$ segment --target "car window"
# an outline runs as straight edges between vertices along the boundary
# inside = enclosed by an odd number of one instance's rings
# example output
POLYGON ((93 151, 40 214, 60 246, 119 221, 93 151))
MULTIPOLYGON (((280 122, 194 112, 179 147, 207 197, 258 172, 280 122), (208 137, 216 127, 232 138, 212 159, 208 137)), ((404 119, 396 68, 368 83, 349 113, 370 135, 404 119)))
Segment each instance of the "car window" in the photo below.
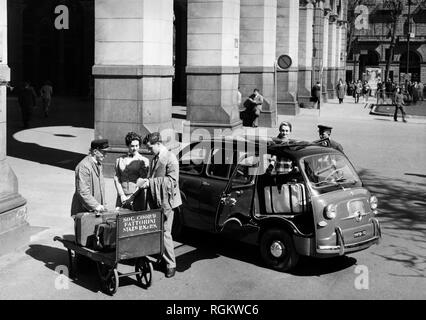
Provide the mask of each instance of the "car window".
POLYGON ((227 179, 229 177, 231 165, 233 164, 234 158, 233 150, 216 148, 212 150, 212 151, 207 167, 207 175, 212 177, 223 178, 227 179))
POLYGON ((202 172, 208 150, 207 145, 198 145, 192 146, 191 145, 192 149, 188 148, 183 154, 180 160, 180 172, 190 174, 198 175, 202 172))
POLYGON ((250 156, 241 160, 237 167, 237 169, 232 179, 232 184, 233 186, 238 185, 243 185, 252 184, 254 181, 254 176, 257 174, 259 166, 259 157, 251 156, 250 156))

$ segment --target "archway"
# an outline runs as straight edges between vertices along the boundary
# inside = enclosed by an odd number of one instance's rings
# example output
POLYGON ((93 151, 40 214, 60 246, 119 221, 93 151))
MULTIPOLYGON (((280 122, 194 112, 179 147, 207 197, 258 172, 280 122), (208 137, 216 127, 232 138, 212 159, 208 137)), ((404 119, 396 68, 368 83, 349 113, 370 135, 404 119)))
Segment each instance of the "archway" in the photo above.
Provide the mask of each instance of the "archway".
MULTIPOLYGON (((408 69, 408 73, 411 73, 411 80, 419 82, 420 80, 420 66, 421 60, 420 56, 416 52, 412 51, 409 52, 408 69)), ((406 52, 401 55, 400 62, 400 74, 403 73, 407 73, 407 52, 406 52)))
POLYGON ((368 54, 361 54, 360 57, 359 62, 360 78, 363 79, 362 75, 366 75, 366 68, 369 67, 378 67, 379 65, 380 58, 378 53, 374 50, 368 50, 368 54))

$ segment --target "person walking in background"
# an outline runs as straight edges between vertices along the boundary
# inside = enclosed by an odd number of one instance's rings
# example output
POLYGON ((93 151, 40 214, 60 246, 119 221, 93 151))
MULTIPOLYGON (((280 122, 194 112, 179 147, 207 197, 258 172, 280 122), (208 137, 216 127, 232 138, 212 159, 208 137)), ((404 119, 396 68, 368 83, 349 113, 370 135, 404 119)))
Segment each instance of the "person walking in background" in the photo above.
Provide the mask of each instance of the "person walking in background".
POLYGON ((133 132, 129 132, 125 138, 125 143, 128 148, 128 153, 116 159, 114 182, 117 192, 116 207, 124 207, 132 210, 139 211, 146 209, 146 203, 145 190, 140 190, 137 186, 137 181, 140 179, 147 178, 149 169, 149 160, 140 154, 139 150, 141 142, 141 137, 137 134, 133 132))
POLYGON ((364 102, 366 103, 368 102, 368 98, 370 94, 370 87, 367 81, 364 81, 364 83, 362 87, 362 94, 364 98, 364 102))
POLYGON ((342 79, 339 79, 339 81, 336 88, 337 94, 339 100, 339 104, 343 103, 344 97, 345 97, 346 89, 346 85, 344 84, 342 79))
POLYGON ((397 118, 398 109, 399 110, 401 110, 403 122, 407 122, 405 118, 406 114, 404 108, 405 103, 404 102, 404 97, 402 93, 400 88, 397 88, 397 89, 394 100, 395 107, 394 116, 394 121, 398 121, 397 118))
POLYGON ((53 88, 51 82, 47 80, 41 88, 40 93, 41 98, 42 100, 42 104, 44 112, 45 117, 48 117, 49 113, 50 106, 53 93, 53 88))
POLYGON ((321 85, 319 81, 317 81, 315 85, 312 88, 311 93, 312 101, 314 102, 313 107, 314 107, 314 109, 317 104, 317 108, 320 109, 321 91, 321 85))
POLYGON ((138 186, 147 190, 147 197, 149 208, 155 209, 162 208, 165 217, 164 226, 164 249, 163 258, 166 264, 165 276, 168 278, 175 276, 176 267, 176 263, 173 240, 171 232, 172 228, 175 209, 182 204, 179 186, 179 164, 177 159, 173 152, 169 151, 163 143, 159 131, 146 135, 142 142, 154 156, 151 163, 148 179, 143 179, 138 182, 138 186))
POLYGON ((355 97, 355 103, 358 103, 359 102, 359 98, 361 94, 362 90, 362 85, 361 80, 358 80, 355 88, 355 94, 354 99, 355 97))
POLYGON ((418 90, 418 94, 419 100, 424 101, 424 92, 423 94, 424 87, 423 83, 420 81, 419 81, 417 89, 418 90))
POLYGON ((23 124, 24 128, 29 128, 29 123, 31 120, 33 112, 33 110, 36 106, 36 94, 34 90, 30 85, 29 82, 24 82, 21 89, 20 90, 18 96, 18 102, 20 106, 22 115, 23 124))
POLYGON ((376 94, 377 100, 377 104, 383 104, 384 102, 384 91, 383 84, 380 80, 377 84, 377 90, 376 94))

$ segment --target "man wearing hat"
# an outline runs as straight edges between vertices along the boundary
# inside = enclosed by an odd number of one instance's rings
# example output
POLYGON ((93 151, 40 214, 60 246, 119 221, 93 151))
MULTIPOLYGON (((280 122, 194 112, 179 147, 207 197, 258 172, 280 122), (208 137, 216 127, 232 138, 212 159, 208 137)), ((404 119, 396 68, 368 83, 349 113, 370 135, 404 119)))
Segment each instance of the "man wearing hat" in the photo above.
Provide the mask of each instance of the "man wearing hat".
POLYGON ((339 143, 335 141, 330 139, 330 138, 332 127, 323 125, 318 125, 319 132, 319 136, 321 140, 328 139, 328 143, 327 146, 331 147, 343 153, 343 148, 339 143))
POLYGON ((71 215, 73 216, 78 213, 95 211, 99 212, 106 211, 105 204, 105 187, 102 169, 102 163, 106 154, 106 150, 109 148, 108 139, 99 139, 91 141, 91 147, 88 155, 76 166, 75 173, 75 192, 72 200, 71 211, 71 215))

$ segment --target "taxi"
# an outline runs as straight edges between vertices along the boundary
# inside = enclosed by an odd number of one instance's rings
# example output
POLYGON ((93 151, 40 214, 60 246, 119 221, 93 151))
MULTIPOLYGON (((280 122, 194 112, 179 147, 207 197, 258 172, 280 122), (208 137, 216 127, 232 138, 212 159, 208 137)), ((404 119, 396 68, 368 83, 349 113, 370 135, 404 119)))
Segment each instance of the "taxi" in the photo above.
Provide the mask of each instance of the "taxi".
POLYGON ((262 259, 268 267, 280 271, 287 271, 295 267, 300 255, 323 258, 347 254, 366 249, 379 242, 382 235, 378 218, 378 199, 366 189, 352 164, 344 154, 332 148, 309 142, 294 142, 290 144, 279 144, 270 139, 239 137, 222 137, 192 143, 181 149, 178 157, 180 166, 180 187, 183 203, 175 216, 176 224, 210 232, 223 233, 242 241, 258 245, 262 259))

